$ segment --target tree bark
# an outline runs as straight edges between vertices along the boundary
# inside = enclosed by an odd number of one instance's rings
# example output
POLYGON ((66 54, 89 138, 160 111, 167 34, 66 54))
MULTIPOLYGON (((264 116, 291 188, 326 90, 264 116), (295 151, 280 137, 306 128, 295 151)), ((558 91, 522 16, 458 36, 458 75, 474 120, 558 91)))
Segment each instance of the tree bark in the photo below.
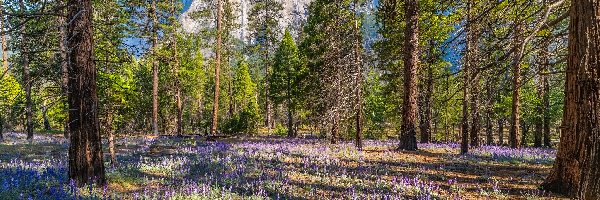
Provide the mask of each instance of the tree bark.
POLYGON ((424 92, 422 93, 421 104, 419 108, 419 113, 421 114, 419 127, 420 129, 420 137, 421 135, 420 142, 423 143, 427 143, 431 142, 432 132, 432 109, 433 87, 433 71, 432 66, 435 61, 435 57, 433 54, 434 43, 430 40, 428 50, 428 59, 426 75, 426 80, 424 84, 424 92))
POLYGON ((107 112, 106 121, 106 131, 108 142, 108 148, 110 156, 110 162, 112 166, 115 166, 117 163, 116 155, 116 151, 114 143, 114 138, 113 119, 113 112, 114 111, 110 110, 107 112))
POLYGON ((417 96, 417 90, 416 83, 419 60, 418 40, 419 36, 418 22, 419 18, 419 9, 417 0, 406 0, 404 6, 406 21, 405 35, 404 54, 404 91, 402 111, 402 123, 401 128, 399 149, 413 151, 417 150, 416 132, 417 96))
POLYGON ((542 128, 541 132, 543 139, 543 145, 547 147, 551 147, 550 132, 550 108, 549 93, 550 91, 549 76, 548 74, 550 66, 548 56, 548 44, 545 44, 543 51, 543 55, 542 72, 545 73, 541 75, 541 79, 542 88, 541 92, 542 102, 541 101, 542 117, 541 121, 542 123, 542 128))
POLYGON ((552 172, 542 186, 548 190, 572 195, 572 197, 584 200, 600 199, 600 160, 600 112, 600 0, 571 0, 569 34, 569 53, 566 74, 565 100, 562 129, 556 160, 552 172))
MULTIPOLYGON (((25 28, 26 24, 21 27, 21 56, 23 71, 23 84, 25 92, 25 102, 26 124, 25 122, 27 136, 27 140, 33 140, 33 113, 32 108, 31 89, 32 85, 30 75, 29 58, 28 39, 25 28)), ((25 5, 23 0, 19 0, 20 9, 25 10, 27 9, 25 5)))
POLYGON ((478 62, 478 30, 476 26, 474 21, 472 21, 473 9, 471 8, 473 5, 473 1, 469 1, 469 18, 467 33, 467 53, 466 62, 469 69, 470 81, 469 79, 471 88, 469 88, 471 92, 469 95, 470 97, 471 120, 469 133, 470 135, 470 143, 471 147, 479 147, 479 133, 481 129, 480 119, 479 98, 480 81, 479 80, 479 72, 476 66, 478 62))
MULTIPOLYGON (((64 17, 58 17, 58 23, 60 27, 59 30, 59 52, 61 60, 60 59, 61 73, 61 91, 63 96, 67 99, 69 91, 68 90, 68 82, 69 78, 68 65, 66 44, 67 26, 66 21, 64 17)), ((69 138, 69 121, 65 119, 63 126, 63 135, 65 138, 69 138)), ((68 101, 64 101, 64 106, 68 114, 68 101)))
MULTIPOLYGON (((521 53, 517 53, 513 57, 512 65, 513 75, 513 83, 512 106, 511 111, 512 109, 511 117, 509 133, 509 146, 512 148, 519 148, 521 144, 520 137, 520 92, 519 92, 521 84, 521 61, 522 57, 521 53)), ((521 24, 518 24, 515 33, 519 35, 514 36, 514 45, 520 46, 523 41, 520 35, 521 24)), ((520 21, 515 23, 521 23, 520 21)))
MULTIPOLYGON (((356 105, 355 124, 356 128, 355 132, 356 132, 355 144, 358 150, 363 150, 363 118, 362 85, 362 65, 363 65, 361 52, 362 38, 361 31, 359 25, 359 19, 354 19, 354 31, 355 35, 354 48, 354 64, 356 67, 356 83, 355 87, 356 91, 356 105)), ((358 2, 354 0, 354 12, 357 13, 358 2)))
MULTIPOLYGON (((8 34, 2 34, 1 38, 2 46, 2 62, 3 68, 4 69, 0 70, 0 75, 4 73, 4 70, 8 71, 9 70, 8 55, 7 41, 6 36, 8 34)), ((3 2, 0 2, 0 31, 4 31, 4 22, 5 18, 3 14, 4 9, 3 6, 3 2)))
MULTIPOLYGON (((486 93, 487 99, 485 107, 486 138, 486 145, 490 145, 494 144, 493 134, 494 130, 493 129, 492 118, 494 114, 493 106, 494 102, 493 91, 493 83, 494 82, 488 81, 486 85, 487 95, 486 93)), ((490 78, 492 77, 487 76, 490 78)))
POLYGON ((504 145, 504 129, 505 119, 503 118, 499 118, 498 121, 498 145, 504 145))
POLYGON ((99 129, 98 112, 98 101, 96 89, 96 70, 93 58, 93 51, 92 4, 92 0, 68 0, 68 18, 70 22, 68 28, 69 70, 69 117, 71 123, 69 127, 71 138, 69 150, 69 177, 79 185, 94 183, 101 185, 106 184, 101 141, 99 129))
POLYGON ((153 55, 152 62, 152 123, 152 131, 154 135, 159 135, 158 126, 158 86, 159 82, 158 75, 158 62, 157 58, 158 42, 158 28, 157 9, 156 0, 152 0, 150 9, 149 14, 152 21, 152 51, 153 55))
MULTIPOLYGON (((178 44, 177 31, 176 28, 172 34, 173 54, 175 80, 175 84, 176 92, 175 96, 176 104, 177 115, 176 126, 176 134, 180 137, 183 133, 183 104, 181 96, 182 96, 181 81, 179 77, 179 70, 180 66, 178 54, 178 44)), ((172 15, 174 16, 177 14, 175 8, 177 5, 177 1, 172 1, 172 15)))
POLYGON ((219 83, 220 77, 221 53, 222 37, 222 9, 221 0, 217 0, 217 37, 215 53, 216 53, 215 62, 215 80, 214 93, 213 110, 212 117, 211 134, 216 136, 217 132, 218 124, 219 98, 219 91, 220 87, 219 83))

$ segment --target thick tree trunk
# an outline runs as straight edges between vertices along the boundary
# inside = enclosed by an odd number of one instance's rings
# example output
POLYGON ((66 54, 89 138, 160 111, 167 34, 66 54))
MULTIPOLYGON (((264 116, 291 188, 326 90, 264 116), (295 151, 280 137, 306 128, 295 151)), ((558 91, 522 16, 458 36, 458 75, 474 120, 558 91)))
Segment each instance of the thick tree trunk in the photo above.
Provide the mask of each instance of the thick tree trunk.
POLYGON ((217 37, 215 53, 216 53, 215 62, 215 77, 214 96, 212 116, 211 135, 217 135, 218 122, 219 100, 219 91, 220 87, 219 83, 220 77, 221 53, 222 37, 222 9, 221 0, 217 0, 217 37))
POLYGON ((69 87, 70 91, 69 96, 69 120, 71 123, 69 127, 71 139, 69 150, 69 178, 73 179, 80 186, 84 184, 94 182, 100 185, 105 185, 105 174, 98 117, 98 102, 96 90, 96 70, 93 55, 92 0, 68 0, 68 17, 69 21, 68 34, 69 41, 68 45, 69 53, 69 87))
MULTIPOLYGON (((519 148, 521 144, 520 137, 520 92, 519 92, 521 84, 521 64, 522 54, 518 53, 513 56, 512 66, 513 74, 513 80, 512 109, 509 133, 509 146, 512 148, 519 148)), ((514 45, 520 46, 523 41, 522 40, 521 36, 515 36, 514 45)), ((517 29, 516 33, 520 35, 521 25, 517 25, 517 29)), ((516 23, 521 23, 520 21, 516 23)))
MULTIPOLYGON (((479 147, 479 133, 481 129, 480 119, 479 98, 480 81, 479 80, 479 72, 476 66, 479 62, 478 61, 478 30, 474 22, 470 21, 468 25, 467 38, 467 53, 466 62, 468 66, 469 70, 470 80, 470 88, 471 93, 469 94, 470 98, 471 120, 469 133, 470 135, 470 147, 479 147)), ((473 2, 469 0, 469 20, 473 18, 472 15, 472 7, 473 2)))
POLYGON ((551 191, 569 194, 576 198, 584 200, 600 199, 600 151, 600 105, 600 0, 572 0, 570 12, 569 39, 569 54, 566 75, 565 100, 562 130, 557 156, 552 172, 543 185, 544 188, 551 191))
POLYGON ((417 97, 417 90, 416 83, 419 60, 418 40, 419 36, 418 22, 419 18, 419 9, 417 0, 406 0, 404 6, 406 20, 404 54, 404 93, 402 111, 403 109, 399 149, 412 151, 417 150, 416 131, 417 97))
POLYGON ((158 46, 158 28, 157 9, 156 0, 152 0, 151 5, 151 9, 149 13, 152 20, 152 51, 153 55, 152 62, 152 131, 154 135, 159 135, 158 126, 158 87, 159 83, 158 72, 158 60, 157 56, 158 46))

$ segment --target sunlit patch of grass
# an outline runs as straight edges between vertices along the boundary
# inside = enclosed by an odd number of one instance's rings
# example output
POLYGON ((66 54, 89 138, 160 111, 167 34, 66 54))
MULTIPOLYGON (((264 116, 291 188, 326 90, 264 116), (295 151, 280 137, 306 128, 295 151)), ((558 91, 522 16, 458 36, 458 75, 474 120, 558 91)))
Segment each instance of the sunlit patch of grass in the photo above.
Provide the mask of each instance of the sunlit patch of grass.
POLYGON ((143 184, 144 184, 144 180, 138 176, 136 176, 130 173, 129 174, 121 172, 110 172, 112 173, 107 173, 107 179, 109 184, 109 188, 116 190, 117 192, 124 193, 140 190, 143 184))

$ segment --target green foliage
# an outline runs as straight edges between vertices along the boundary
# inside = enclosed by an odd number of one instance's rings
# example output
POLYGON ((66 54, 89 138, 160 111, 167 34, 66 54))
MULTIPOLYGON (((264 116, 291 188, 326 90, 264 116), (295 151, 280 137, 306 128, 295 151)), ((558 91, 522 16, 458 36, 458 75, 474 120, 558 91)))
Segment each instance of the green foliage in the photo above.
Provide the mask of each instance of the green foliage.
MULTIPOLYGON (((10 117, 9 115, 12 111, 13 105, 19 101, 18 97, 22 94, 22 90, 20 85, 18 82, 11 74, 7 73, 4 77, 0 78, 0 134, 3 130, 1 129, 5 128, 5 124, 9 121, 10 117)), ((5 71, 0 70, 2 74, 5 71)))
POLYGON ((390 104, 386 100, 385 94, 383 89, 383 85, 380 79, 380 75, 374 72, 370 72, 368 76, 365 86, 364 108, 365 118, 366 137, 372 139, 385 138, 385 129, 389 127, 389 121, 388 117, 393 114, 393 110, 394 106, 390 104))
POLYGON ((275 54, 273 69, 273 71, 269 79, 270 85, 269 90, 270 97, 275 104, 285 104, 288 113, 293 116, 297 109, 301 106, 305 99, 304 97, 306 93, 306 79, 308 71, 305 64, 301 61, 298 49, 289 31, 286 30, 283 38, 275 54))
POLYGON ((261 119, 260 112, 256 97, 256 84, 253 82, 250 74, 248 65, 244 59, 238 64, 234 80, 233 97, 234 95, 235 104, 242 108, 240 111, 235 113, 232 118, 227 121, 223 127, 224 132, 232 134, 255 134, 261 119))

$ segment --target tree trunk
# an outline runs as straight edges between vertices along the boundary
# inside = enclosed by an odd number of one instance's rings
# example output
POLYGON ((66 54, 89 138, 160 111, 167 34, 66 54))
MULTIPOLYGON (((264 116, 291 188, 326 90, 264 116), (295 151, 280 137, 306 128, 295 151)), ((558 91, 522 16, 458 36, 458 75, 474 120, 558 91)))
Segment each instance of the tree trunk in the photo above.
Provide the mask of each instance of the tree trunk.
POLYGON ((401 128, 399 149, 413 151, 417 150, 416 133, 417 95, 417 90, 416 83, 419 60, 418 40, 419 36, 418 23, 419 13, 418 0, 406 0, 404 6, 406 21, 405 35, 404 56, 404 93, 402 111, 402 123, 401 128))
POLYGON ((543 124, 540 119, 540 121, 536 121, 535 125, 534 126, 534 147, 541 147, 542 145, 542 134, 543 124))
POLYGON ((421 143, 427 143, 431 142, 432 131, 431 129, 432 125, 431 121, 432 117, 432 109, 433 85, 433 73, 432 66, 435 60, 433 53, 433 42, 430 41, 428 51, 428 59, 426 75, 427 76, 426 80, 424 84, 425 88, 424 87, 425 92, 422 94, 420 111, 419 113, 421 114, 419 127, 420 129, 421 143))
POLYGON ((498 121, 498 145, 504 145, 504 127, 505 119, 503 118, 499 118, 498 121))
POLYGON ((69 127, 71 138, 69 150, 69 178, 73 179, 79 186, 94 182, 100 185, 106 184, 101 141, 99 129, 98 113, 98 100, 96 90, 96 70, 93 58, 93 51, 92 4, 92 0, 68 0, 68 17, 69 21, 68 34, 69 41, 68 45, 69 53, 69 87, 70 91, 69 96, 69 120, 71 123, 69 127))
POLYGON ((571 0, 569 35, 569 53, 566 74, 565 99, 563 118, 562 131, 556 159, 552 172, 543 185, 544 188, 554 192, 558 192, 572 195, 572 197, 584 200, 600 199, 600 160, 600 112, 600 0, 571 0))
POLYGON ((0 114, 0 141, 3 141, 4 139, 3 133, 4 129, 4 119, 0 114))
MULTIPOLYGON (((513 76, 513 80, 512 109, 509 133, 509 146, 512 148, 519 148, 521 144, 520 137, 520 92, 519 92, 521 84, 521 62, 522 56, 520 53, 516 53, 513 58, 512 64, 513 76)), ((514 37, 514 45, 520 46, 523 41, 520 35, 514 37)), ((522 25, 518 24, 516 34, 520 34, 521 26, 522 25)), ((520 21, 515 23, 521 23, 520 21)))
POLYGON ((219 91, 220 87, 219 83, 220 77, 221 52, 222 38, 222 9, 221 0, 217 0, 217 37, 215 53, 216 53, 215 62, 215 80, 214 93, 213 110, 212 117, 211 134, 216 136, 217 132, 218 124, 219 98, 219 91))
MULTIPOLYGON (((176 94, 175 95, 177 115, 176 124, 176 134, 180 137, 183 133, 183 104, 181 96, 182 96, 181 81, 179 77, 179 70, 180 66, 178 54, 178 45, 177 30, 173 30, 172 36, 173 52, 174 69, 176 94)), ((172 6, 171 14, 176 18, 177 12, 175 8, 177 5, 177 1, 174 0, 171 2, 172 6)))
MULTIPOLYGON (((25 127, 26 125, 27 140, 33 140, 33 113, 32 108, 31 89, 32 83, 31 83, 29 63, 29 57, 28 40, 27 35, 25 31, 26 24, 21 27, 21 55, 23 71, 23 84, 25 92, 25 104, 26 122, 25 127)), ((20 0, 20 9, 25 10, 27 9, 25 5, 23 0, 20 0)))
POLYGON ((494 144, 493 133, 493 125, 492 118, 494 114, 493 106, 494 102, 493 93, 493 83, 488 81, 486 85, 487 91, 487 95, 486 93, 487 98, 488 98, 486 102, 485 108, 486 138, 486 145, 490 145, 494 144))
POLYGON ((529 133, 529 129, 530 127, 528 123, 522 122, 521 123, 521 128, 522 132, 521 137, 521 146, 524 147, 528 146, 527 143, 527 139, 526 139, 529 133))
POLYGON ((157 9, 156 0, 152 0, 151 5, 151 9, 149 13, 152 20, 152 51, 153 55, 152 62, 152 131, 154 135, 159 135, 158 126, 158 87, 159 83, 158 72, 158 60, 157 56, 158 44, 158 28, 157 9))
POLYGON ((550 66, 548 56, 547 50, 548 52, 548 44, 545 44, 543 51, 543 55, 542 72, 545 73, 541 75, 541 79, 542 89, 541 94, 542 100, 541 104, 542 114, 542 120, 541 118, 542 128, 541 133, 543 137, 543 144, 547 147, 551 147, 550 132, 550 106, 549 95, 550 89, 549 78, 548 74, 550 66))
POLYGON ((113 119, 113 112, 114 111, 110 110, 107 112, 106 121, 106 131, 108 142, 108 148, 110 156, 110 162, 112 166, 115 166, 117 163, 116 155, 116 151, 114 143, 114 138, 113 119))
MULTIPOLYGON (((356 133, 355 144, 358 150, 363 150, 363 116, 362 93, 362 65, 361 46, 362 42, 361 41, 362 37, 358 19, 354 19, 354 31, 355 35, 354 48, 354 64, 356 67, 356 83, 355 87, 356 91, 356 110, 355 119, 356 133)), ((357 13, 357 9, 358 5, 357 1, 354 1, 354 12, 357 13)))
MULTIPOLYGON (((196 121, 197 121, 196 127, 198 127, 197 129, 198 133, 201 133, 202 131, 200 127, 201 124, 203 120, 204 110, 204 106, 203 95, 200 95, 200 96, 197 101, 198 107, 197 117, 196 121)), ((206 130, 206 128, 203 129, 206 130)))
POLYGON ((332 126, 331 133, 331 142, 332 144, 336 144, 338 139, 339 139, 339 119, 340 121, 339 113, 338 112, 334 113, 334 114, 332 126))
MULTIPOLYGON (((66 100, 68 97, 68 82, 69 78, 67 54, 66 43, 67 25, 64 17, 58 17, 58 23, 60 27, 59 36, 59 52, 61 60, 60 59, 61 73, 61 91, 66 100)), ((69 138, 69 121, 65 119, 63 126, 63 134, 64 138, 69 138)), ((64 101, 65 110, 68 114, 68 102, 64 101)))
POLYGON ((469 79, 471 88, 469 88, 471 92, 469 95, 470 97, 471 121, 469 133, 470 135, 470 143, 471 147, 479 147, 479 133, 481 128, 480 121, 479 96, 480 83, 479 78, 479 72, 475 65, 479 63, 478 60, 478 30, 473 21, 471 21, 472 17, 472 7, 473 2, 469 0, 468 20, 469 18, 467 33, 467 53, 466 62, 469 69, 470 81, 469 79))
POLYGON ((468 69, 463 69, 464 75, 463 91, 462 110, 461 131, 461 154, 465 154, 468 153, 469 147, 469 113, 468 106, 469 92, 468 88, 469 86, 468 79, 469 81, 468 69))
MULTIPOLYGON (((2 77, 2 74, 6 72, 4 70, 8 71, 9 70, 8 55, 7 41, 6 36, 8 34, 4 33, 6 34, 2 34, 1 38, 2 46, 2 60, 3 70, 0 70, 0 77, 2 77)), ((0 2, 0 31, 4 31, 4 22, 5 18, 3 14, 4 10, 3 6, 3 2, 0 2)))
POLYGON ((271 133, 272 125, 272 108, 270 100, 269 87, 270 87, 269 78, 268 79, 269 75, 268 55, 268 51, 267 49, 264 55, 265 69, 265 119, 265 126, 267 127, 269 135, 271 133))
POLYGON ((46 104, 45 106, 45 102, 42 109, 42 113, 44 129, 46 131, 50 131, 51 129, 51 127, 50 122, 48 118, 47 113, 48 108, 46 104))

